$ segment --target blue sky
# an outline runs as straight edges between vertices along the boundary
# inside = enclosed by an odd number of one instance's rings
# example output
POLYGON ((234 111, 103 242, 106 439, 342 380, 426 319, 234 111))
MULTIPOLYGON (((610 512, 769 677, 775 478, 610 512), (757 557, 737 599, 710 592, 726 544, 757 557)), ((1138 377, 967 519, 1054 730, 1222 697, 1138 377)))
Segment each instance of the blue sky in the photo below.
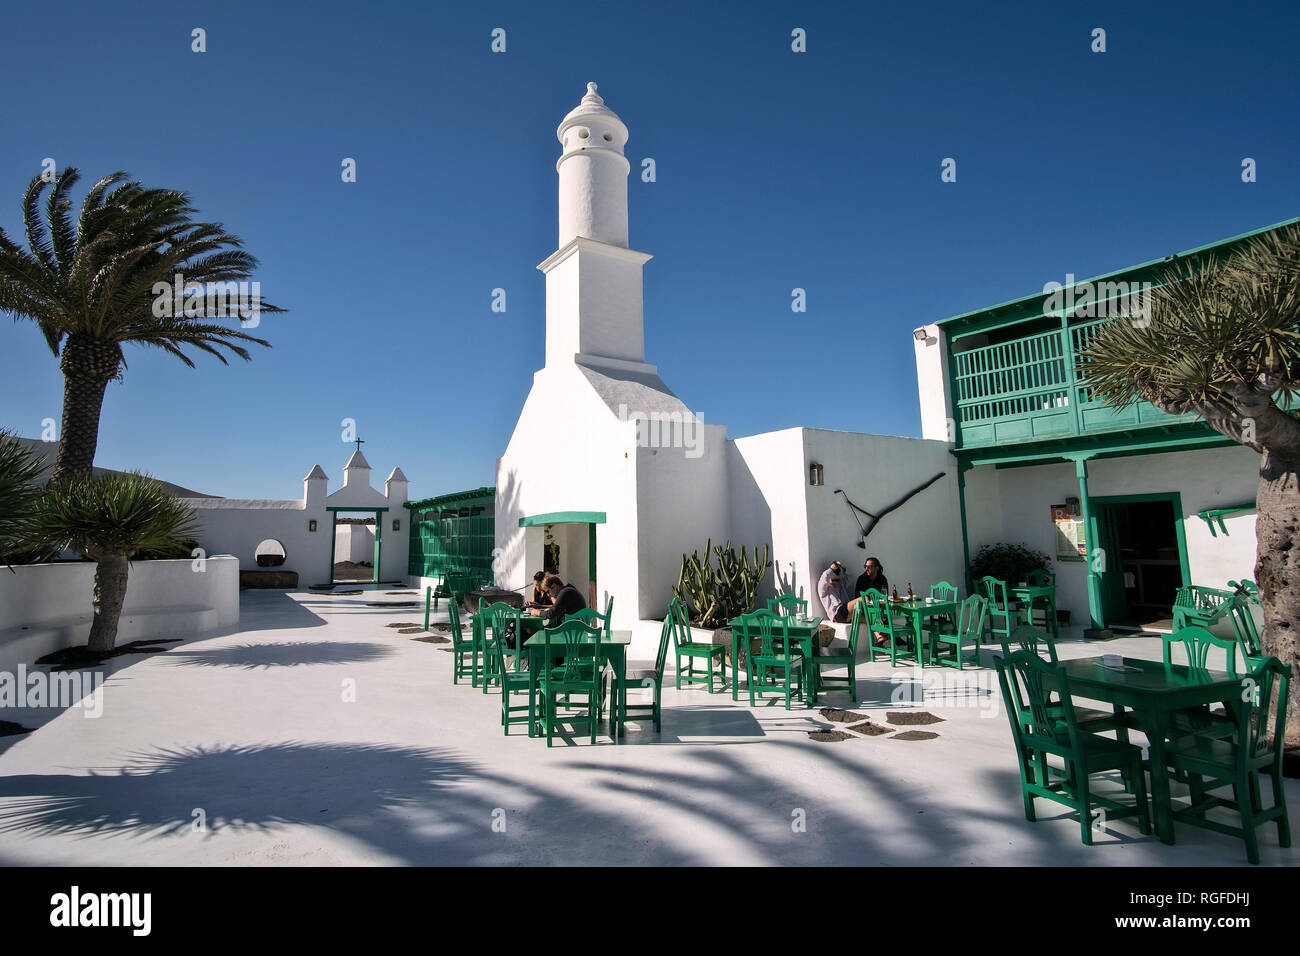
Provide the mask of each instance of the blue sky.
MULTIPOLYGON (((145 470, 191 488, 229 496, 295 497, 314 462, 341 482, 343 418, 355 419, 378 480, 400 463, 416 497, 489 484, 543 353, 544 283, 535 268, 556 246, 556 126, 593 81, 630 128, 629 160, 656 159, 657 183, 630 182, 631 246, 656 256, 645 269, 646 357, 691 408, 736 436, 798 425, 905 435, 920 434, 911 330, 918 325, 1040 290, 1046 281, 1097 274, 1258 228, 1300 213, 1299 93, 1293 75, 1300 20, 1295 3, 1040 4, 865 3, 467 4, 268 2, 7 4, 0 16, 0 60, 12 86, 0 104, 0 226, 18 237, 20 194, 45 157, 82 169, 85 182, 120 168, 149 184, 189 190, 203 217, 225 223, 259 259, 263 295, 291 312, 261 319, 273 347, 227 368, 204 356, 193 371, 158 351, 129 348, 125 382, 108 387, 97 464, 145 470), (807 289, 807 313, 790 312, 792 288, 807 289), (207 53, 190 52, 192 28, 207 30, 207 53), (341 182, 342 158, 357 159, 357 183, 341 182), (957 159, 957 182, 939 181, 943 158, 957 159), (1258 181, 1241 182, 1242 158, 1257 160, 1258 181), (793 28, 807 30, 807 53, 791 52, 793 28), (492 289, 507 290, 507 312, 490 311, 492 289), (491 30, 506 29, 506 53, 491 53, 491 30), (1090 52, 1093 28, 1106 29, 1106 53, 1090 52)), ((0 426, 36 437, 42 418, 60 418, 61 374, 32 324, 1 324, 0 426)))

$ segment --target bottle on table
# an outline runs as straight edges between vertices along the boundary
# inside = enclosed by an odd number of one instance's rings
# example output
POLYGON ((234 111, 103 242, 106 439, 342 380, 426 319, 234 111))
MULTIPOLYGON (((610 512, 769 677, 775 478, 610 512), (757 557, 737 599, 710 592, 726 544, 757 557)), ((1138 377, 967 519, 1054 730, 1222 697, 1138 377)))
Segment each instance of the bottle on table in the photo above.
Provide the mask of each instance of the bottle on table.
POLYGON ((896 584, 892 586, 892 601, 897 602, 901 600, 898 593, 896 584))
POLYGON ((915 595, 911 584, 909 581, 907 592, 907 600, 909 603, 915 601, 915 595))

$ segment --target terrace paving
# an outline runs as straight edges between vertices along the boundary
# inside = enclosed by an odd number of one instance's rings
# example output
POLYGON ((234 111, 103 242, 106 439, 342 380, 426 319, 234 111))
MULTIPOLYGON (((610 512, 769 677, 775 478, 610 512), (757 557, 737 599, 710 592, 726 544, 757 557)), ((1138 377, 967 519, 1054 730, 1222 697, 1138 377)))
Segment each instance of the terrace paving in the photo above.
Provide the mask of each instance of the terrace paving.
MULTIPOLYGON (((891 669, 888 663, 859 664, 860 696, 829 692, 820 703, 851 710, 887 727, 889 712, 924 710, 943 721, 896 728, 939 734, 931 739, 895 739, 891 733, 820 743, 808 733, 846 728, 810 708, 786 712, 778 700, 755 708, 700 688, 678 692, 666 681, 662 734, 645 722, 630 725, 626 744, 577 738, 549 749, 517 727, 501 735, 499 697, 450 681, 452 654, 387 624, 421 620, 423 609, 372 607, 366 602, 405 600, 380 593, 355 595, 244 591, 239 631, 177 643, 155 656, 118 658, 107 663, 102 716, 90 720, 81 709, 3 712, 35 732, 0 738, 0 863, 53 865, 752 864, 940 865, 1246 865, 1242 842, 1180 825, 1172 848, 1120 820, 1089 849, 1066 809, 1039 801, 1039 823, 1024 820, 1010 733, 991 671, 891 669)), ((1065 640, 1062 658, 1115 653, 1159 659, 1159 640, 1135 637, 1094 644, 1065 640)), ((1260 835, 1264 865, 1300 865, 1300 849, 1282 850, 1271 826, 1260 835)), ((1286 781, 1292 819, 1300 823, 1300 781, 1286 781)))

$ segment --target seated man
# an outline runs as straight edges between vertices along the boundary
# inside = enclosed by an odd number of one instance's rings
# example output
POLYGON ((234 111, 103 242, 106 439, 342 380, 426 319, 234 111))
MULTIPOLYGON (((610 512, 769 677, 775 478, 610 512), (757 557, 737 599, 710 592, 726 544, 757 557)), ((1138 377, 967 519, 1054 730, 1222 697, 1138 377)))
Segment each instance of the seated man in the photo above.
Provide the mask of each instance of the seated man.
POLYGON ((830 566, 820 577, 818 585, 818 596, 825 612, 830 619, 839 623, 849 622, 849 595, 844 577, 845 567, 839 561, 833 561, 830 566))
POLYGON ((547 575, 542 583, 553 604, 546 614, 545 627, 553 627, 563 622, 566 616, 586 608, 587 604, 581 593, 570 585, 565 585, 557 575, 547 575))
MULTIPOLYGON (((854 589, 855 595, 860 595, 870 589, 874 589, 886 597, 890 595, 888 581, 883 572, 883 566, 879 559, 873 556, 866 559, 864 566, 864 571, 857 579, 854 589)), ((877 646, 884 646, 888 643, 886 635, 880 632, 874 632, 874 639, 877 646)), ((854 605, 862 599, 858 597, 849 603, 850 613, 854 605)))

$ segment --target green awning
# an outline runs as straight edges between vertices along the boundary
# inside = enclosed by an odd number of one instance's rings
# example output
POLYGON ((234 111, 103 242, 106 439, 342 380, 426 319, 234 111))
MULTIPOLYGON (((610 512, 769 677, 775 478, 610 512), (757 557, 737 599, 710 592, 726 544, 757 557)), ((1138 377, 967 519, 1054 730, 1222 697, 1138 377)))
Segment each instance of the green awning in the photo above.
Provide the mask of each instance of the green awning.
POLYGON ((597 512, 570 511, 550 513, 519 518, 519 526, 523 527, 567 523, 602 524, 606 522, 606 512, 597 512))

